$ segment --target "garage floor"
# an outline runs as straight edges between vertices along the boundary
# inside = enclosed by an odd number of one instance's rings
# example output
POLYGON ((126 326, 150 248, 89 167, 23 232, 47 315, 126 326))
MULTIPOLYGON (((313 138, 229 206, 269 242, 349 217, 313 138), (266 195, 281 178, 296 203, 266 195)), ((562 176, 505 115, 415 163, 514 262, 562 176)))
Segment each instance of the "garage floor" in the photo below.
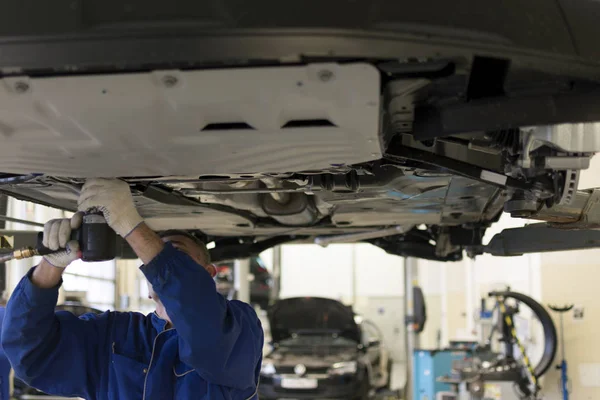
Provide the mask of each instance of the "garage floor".
POLYGON ((405 386, 406 380, 406 368, 404 363, 394 363, 392 367, 392 373, 390 382, 390 386, 389 390, 384 390, 379 392, 375 394, 374 399, 377 400, 398 400, 403 398, 399 394, 401 393, 401 389, 405 386))

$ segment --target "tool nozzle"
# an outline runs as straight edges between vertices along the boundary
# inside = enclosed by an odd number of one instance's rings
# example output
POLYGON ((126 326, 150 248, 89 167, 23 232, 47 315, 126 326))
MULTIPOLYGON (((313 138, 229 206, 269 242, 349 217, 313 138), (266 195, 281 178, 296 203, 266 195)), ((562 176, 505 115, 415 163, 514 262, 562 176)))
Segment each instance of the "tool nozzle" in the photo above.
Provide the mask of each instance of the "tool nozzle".
POLYGON ((39 253, 36 249, 29 247, 21 249, 17 250, 16 249, 13 253, 15 259, 21 259, 33 257, 39 255, 39 253))
POLYGON ((8 262, 15 259, 18 260, 33 257, 39 255, 39 253, 36 249, 29 247, 21 249, 15 250, 12 252, 6 254, 0 255, 0 263, 8 262))

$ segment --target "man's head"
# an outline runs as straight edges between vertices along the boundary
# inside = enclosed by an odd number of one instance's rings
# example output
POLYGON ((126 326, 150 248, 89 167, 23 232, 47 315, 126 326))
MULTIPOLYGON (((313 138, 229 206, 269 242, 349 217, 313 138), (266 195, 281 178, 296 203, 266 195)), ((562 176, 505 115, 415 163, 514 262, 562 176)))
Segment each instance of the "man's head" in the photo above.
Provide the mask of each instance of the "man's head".
MULTIPOLYGON (((184 230, 168 230, 158 234, 164 242, 169 242, 177 249, 187 254, 197 263, 199 268, 204 268, 213 278, 216 274, 216 269, 214 265, 210 263, 210 255, 204 243, 184 230)), ((156 312, 160 318, 167 320, 171 324, 170 319, 163 304, 160 299, 154 291, 150 283, 148 281, 149 297, 156 302, 156 312)))

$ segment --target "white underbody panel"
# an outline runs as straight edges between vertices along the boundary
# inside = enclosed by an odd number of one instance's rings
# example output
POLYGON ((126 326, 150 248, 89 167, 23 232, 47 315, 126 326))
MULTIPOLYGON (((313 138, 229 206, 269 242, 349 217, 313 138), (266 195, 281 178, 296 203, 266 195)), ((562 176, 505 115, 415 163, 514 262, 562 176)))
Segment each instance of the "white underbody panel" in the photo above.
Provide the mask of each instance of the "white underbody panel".
POLYGON ((315 64, 306 66, 184 71, 157 71, 148 73, 41 78, 13 77, 0 80, 0 173, 39 173, 58 176, 81 177, 156 176, 181 175, 223 175, 239 173, 291 172, 326 169, 339 164, 348 165, 382 158, 379 139, 380 77, 375 68, 367 64, 315 64), (306 126, 305 121, 326 121, 320 126, 306 126))

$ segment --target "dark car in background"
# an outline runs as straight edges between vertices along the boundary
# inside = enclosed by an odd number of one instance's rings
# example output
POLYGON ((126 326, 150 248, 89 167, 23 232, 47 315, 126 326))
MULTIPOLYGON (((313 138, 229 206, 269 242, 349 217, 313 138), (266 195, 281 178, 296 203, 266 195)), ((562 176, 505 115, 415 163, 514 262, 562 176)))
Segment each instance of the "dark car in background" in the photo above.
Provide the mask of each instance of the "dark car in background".
MULTIPOLYGON (((268 307, 271 296, 273 282, 272 277, 260 257, 252 257, 250 260, 250 273, 249 278, 250 282, 250 303, 255 304, 264 309, 268 307)), ((235 299, 236 295, 234 285, 234 260, 229 260, 220 262, 216 264, 217 273, 216 278, 217 289, 220 294, 230 299, 235 299)))
POLYGON ((318 398, 339 399, 367 399, 372 392, 389 384, 389 369, 390 363, 388 353, 382 342, 382 336, 375 325, 354 314, 352 309, 335 300, 315 297, 281 299, 271 307, 268 314, 272 338, 272 351, 265 356, 262 364, 259 391, 260 398, 269 400, 283 398, 308 399, 318 398))
MULTIPOLYGON (((22 400, 26 400, 45 399, 50 397, 53 399, 63 399, 63 397, 50 396, 26 384, 26 383, 15 377, 14 380, 14 388, 11 398, 22 400)), ((88 313, 101 314, 102 311, 88 306, 80 302, 71 301, 67 301, 62 304, 56 306, 56 311, 66 311, 70 312, 78 317, 88 313)))

